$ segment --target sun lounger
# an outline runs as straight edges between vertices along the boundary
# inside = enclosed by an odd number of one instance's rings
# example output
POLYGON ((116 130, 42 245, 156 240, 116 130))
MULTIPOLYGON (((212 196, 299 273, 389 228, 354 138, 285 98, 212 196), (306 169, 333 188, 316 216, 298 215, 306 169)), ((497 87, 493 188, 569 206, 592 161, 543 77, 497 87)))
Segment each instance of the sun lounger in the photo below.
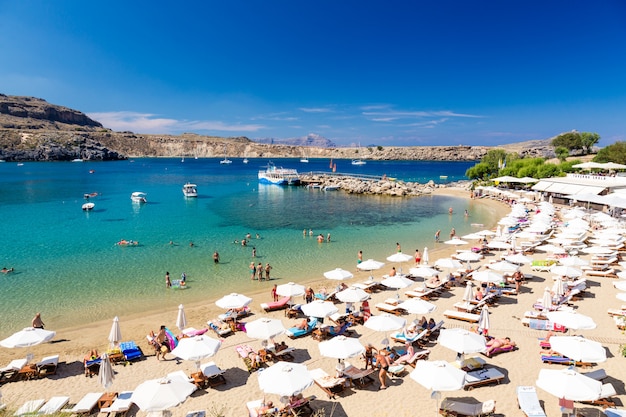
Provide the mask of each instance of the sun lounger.
POLYGON ((37 412, 37 414, 44 415, 48 415, 58 413, 69 401, 71 397, 65 396, 55 396, 46 402, 37 412))
POLYGON ((439 412, 445 416, 459 416, 478 417, 492 415, 495 411, 495 400, 490 400, 482 402, 468 403, 449 398, 446 398, 441 402, 439 412))
POLYGON ((611 383, 606 383, 602 385, 601 390, 600 398, 596 400, 592 401, 581 401, 581 403, 593 405, 598 406, 605 408, 611 407, 615 407, 615 402, 612 397, 617 395, 616 391, 614 387, 611 383))
POLYGON ((478 323, 480 316, 479 314, 468 313, 450 310, 445 310, 443 313, 444 317, 468 322, 473 323, 478 323))
POLYGON ((222 337, 228 335, 233 332, 231 326, 229 325, 225 322, 219 319, 213 319, 208 321, 207 322, 207 323, 210 329, 214 331, 217 335, 222 337))
POLYGON ((602 277, 609 278, 618 278, 618 276, 613 268, 607 268, 609 269, 601 270, 586 270, 585 273, 586 276, 602 277))
POLYGON ((428 300, 438 296, 440 292, 436 289, 431 289, 421 290, 413 289, 415 290, 410 290, 405 292, 406 297, 416 298, 420 298, 426 300, 428 300))
POLYGON ((309 334, 314 330, 317 325, 317 319, 315 318, 311 318, 307 326, 308 327, 304 329, 300 329, 297 327, 293 327, 285 331, 285 334, 289 337, 293 339, 304 336, 309 334))
POLYGON ((84 364, 85 372, 85 376, 93 377, 93 376, 98 374, 99 372, 100 367, 101 363, 101 358, 97 358, 97 359, 85 361, 84 364))
POLYGON ((582 374, 584 375, 591 378, 596 380, 601 381, 607 378, 608 376, 603 368, 601 368, 596 370, 584 373, 582 374))
POLYGON ((366 292, 371 293, 376 291, 381 288, 380 287, 380 283, 373 281, 367 281, 363 283, 358 283, 352 284, 352 286, 363 290, 366 292))
POLYGON ((290 300, 290 297, 286 296, 275 302, 265 303, 261 303, 261 308, 267 312, 287 308, 288 304, 290 300))
POLYGON ((542 408, 537 395, 536 388, 533 386, 517 386, 517 398, 518 406, 527 417, 546 417, 545 411, 542 408))
POLYGON ((24 358, 22 359, 17 359, 13 360, 6 366, 0 369, 0 383, 3 383, 12 381, 17 380, 19 375, 19 371, 27 364, 28 360, 24 358))
POLYGON ((426 329, 418 333, 417 333, 412 337, 407 337, 404 331, 398 332, 390 336, 392 340, 402 343, 418 343, 422 340, 426 338, 430 330, 426 329))
POLYGON ((543 319, 524 317, 522 320, 522 324, 532 329, 539 330, 551 331, 560 332, 567 332, 567 327, 554 323, 550 322, 549 320, 543 319))
POLYGON ((466 358, 459 364, 457 361, 451 362, 452 365, 461 369, 467 372, 473 371, 482 370, 486 364, 485 360, 479 357, 472 357, 470 358, 466 358))
POLYGON ((570 358, 560 355, 554 354, 556 355, 541 355, 541 359, 543 363, 555 364, 572 365, 583 367, 591 367, 595 365, 593 363, 587 362, 576 361, 570 358))
POLYGON ((13 415, 16 416, 20 416, 30 414, 36 414, 39 409, 44 405, 46 399, 38 399, 36 400, 31 400, 24 403, 13 415))
POLYGON ((345 378, 336 378, 329 375, 323 370, 319 368, 309 371, 314 380, 315 384, 327 394, 329 399, 334 399, 336 395, 341 393, 344 389, 346 380, 345 378))
POLYGON ((375 306, 379 311, 383 311, 392 314, 396 315, 400 315, 407 312, 402 307, 402 303, 395 305, 384 303, 378 303, 375 306))
POLYGON ((120 414, 124 415, 129 410, 132 405, 131 398, 133 391, 123 391, 118 394, 117 397, 109 407, 104 407, 100 409, 100 413, 111 413, 114 415, 120 414))
POLYGON ((129 341, 125 342, 120 342, 120 349, 126 361, 132 361, 141 359, 143 357, 143 353, 141 349, 137 345, 134 341, 129 341))
POLYGON ((352 365, 347 361, 345 361, 345 367, 341 375, 348 378, 352 386, 357 385, 360 389, 374 382, 374 379, 370 375, 376 371, 370 367, 370 369, 362 370, 352 365))
POLYGON ((231 309, 227 311, 227 312, 218 316, 219 319, 225 321, 232 320, 236 320, 249 316, 251 313, 250 307, 246 306, 240 309, 231 309))
POLYGON ((278 412, 278 408, 276 407, 272 409, 268 410, 263 413, 259 413, 259 409, 263 406, 263 400, 259 400, 251 401, 246 403, 247 408, 249 413, 249 417, 274 416, 273 415, 278 412))
POLYGON ((203 374, 207 379, 207 385, 212 388, 219 385, 225 384, 226 380, 224 376, 225 371, 221 369, 213 362, 207 362, 209 363, 202 364, 200 368, 203 374))
POLYGON ((610 316, 626 316, 626 309, 621 308, 619 309, 608 309, 607 312, 610 316))
POLYGON ((608 417, 626 417, 626 410, 624 410, 613 408, 607 408, 603 410, 604 414, 608 417))
POLYGON ((467 372, 466 381, 464 387, 465 390, 471 390, 476 387, 492 384, 494 383, 499 384, 505 378, 504 374, 495 368, 485 368, 479 370, 467 372))
POLYGON ((75 414, 90 414, 91 412, 96 406, 98 402, 103 395, 103 392, 95 393, 92 392, 85 395, 80 401, 70 408, 62 409, 61 412, 65 412, 75 414))
POLYGON ((430 353, 430 349, 423 349, 418 351, 414 352, 413 356, 406 361, 406 363, 414 368, 417 361, 420 360, 427 360, 430 353))

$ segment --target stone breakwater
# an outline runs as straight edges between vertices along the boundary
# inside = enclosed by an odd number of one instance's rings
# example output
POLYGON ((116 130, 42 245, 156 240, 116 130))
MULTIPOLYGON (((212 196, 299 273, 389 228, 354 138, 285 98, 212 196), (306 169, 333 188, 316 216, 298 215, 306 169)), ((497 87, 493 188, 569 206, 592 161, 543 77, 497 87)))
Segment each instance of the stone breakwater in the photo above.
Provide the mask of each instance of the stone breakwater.
POLYGON ((436 184, 432 181, 422 184, 415 182, 407 182, 394 180, 382 177, 378 178, 361 178, 345 176, 328 175, 320 174, 301 174, 300 179, 303 186, 325 189, 327 187, 333 187, 348 193, 357 194, 386 195, 395 197, 414 196, 426 195, 431 193, 437 188, 444 188, 452 186, 469 189, 472 183, 468 182, 464 182, 445 184, 436 184))

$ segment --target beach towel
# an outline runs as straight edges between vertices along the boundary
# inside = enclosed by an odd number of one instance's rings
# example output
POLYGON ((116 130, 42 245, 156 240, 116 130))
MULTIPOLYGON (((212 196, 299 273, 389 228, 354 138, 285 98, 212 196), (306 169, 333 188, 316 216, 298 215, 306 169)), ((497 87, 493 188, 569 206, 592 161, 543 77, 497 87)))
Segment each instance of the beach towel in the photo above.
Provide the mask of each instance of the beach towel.
POLYGON ((169 347, 171 352, 177 345, 178 343, 178 340, 172 332, 167 328, 165 330, 169 343, 169 347))

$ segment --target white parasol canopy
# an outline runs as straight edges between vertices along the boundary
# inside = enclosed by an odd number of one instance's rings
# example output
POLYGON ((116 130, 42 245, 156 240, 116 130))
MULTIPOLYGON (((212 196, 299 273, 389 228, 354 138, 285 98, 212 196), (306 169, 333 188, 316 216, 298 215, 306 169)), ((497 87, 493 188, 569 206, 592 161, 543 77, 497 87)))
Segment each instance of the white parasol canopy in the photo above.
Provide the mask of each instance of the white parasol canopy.
POLYGON ((410 268, 409 273, 414 276, 419 277, 431 277, 439 274, 441 272, 436 269, 430 267, 424 266, 419 266, 421 267, 416 267, 410 268))
POLYGON ((338 308, 331 302, 320 300, 315 300, 310 303, 304 304, 301 307, 302 312, 306 315, 310 317, 323 318, 331 315, 338 312, 338 308))
POLYGON ((185 313, 183 304, 178 305, 178 312, 176 321, 176 325, 181 331, 187 327, 187 321, 185 313))
POLYGON ((542 312, 546 312, 550 310, 552 306, 552 296, 550 288, 546 287, 542 298, 542 312))
POLYGON ((336 294, 336 298, 342 302, 352 302, 350 303, 360 302, 364 301, 370 298, 370 295, 362 289, 354 287, 350 287, 341 291, 336 294))
POLYGON ((411 378, 426 388, 435 391, 452 391, 464 388, 466 373, 445 361, 432 361, 418 360, 415 365, 415 369, 410 374, 411 378))
POLYGON ((479 317, 478 324, 478 328, 482 333, 483 335, 487 335, 490 327, 490 320, 489 313, 487 305, 484 305, 481 310, 479 317))
POLYGON ((235 309, 244 307, 248 305, 252 300, 251 298, 241 294, 236 293, 232 293, 225 296, 216 301, 215 304, 219 307, 225 309, 235 309))
POLYGON ((454 328, 450 329, 442 329, 438 338, 438 343, 441 345, 458 353, 465 354, 481 352, 486 351, 486 342, 483 336, 461 328, 454 328))
POLYGON ((396 316, 386 313, 380 315, 372 316, 366 321, 364 325, 369 329, 382 332, 386 332, 398 330, 402 328, 406 325, 406 321, 404 318, 396 316))
POLYGON ((568 256, 570 257, 559 258, 558 261, 561 265, 570 266, 585 266, 589 265, 589 262, 581 258, 574 256, 568 256))
POLYGON ((251 338, 265 340, 271 339, 281 334, 286 330, 281 320, 264 317, 245 324, 247 336, 251 338))
POLYGON ((365 348, 357 338, 348 338, 342 335, 340 335, 329 340, 320 342, 318 346, 322 356, 339 359, 345 359, 359 355, 365 352, 365 348))
POLYGON ((200 361, 209 357, 214 356, 221 346, 221 341, 217 340, 205 335, 197 335, 197 336, 181 339, 176 347, 172 350, 172 354, 184 360, 194 361, 199 369, 200 365, 200 361))
POLYGON ((596 380, 582 374, 571 368, 567 368, 561 370, 541 369, 536 384, 539 387, 558 398, 563 398, 574 401, 592 401, 600 398, 601 392, 602 382, 596 380))
POLYGON ((520 253, 516 253, 516 254, 506 256, 505 259, 508 262, 515 264, 528 264, 532 262, 532 258, 531 258, 520 253))
POLYGON ((399 263, 407 262, 414 259, 412 255, 401 253, 403 252, 397 252, 385 258, 390 262, 399 263))
POLYGON ((324 277, 328 279, 335 280, 344 280, 348 279, 353 278, 354 275, 349 271, 345 270, 341 268, 336 268, 336 269, 329 271, 323 273, 324 277))
POLYGON ((458 260, 450 258, 441 258, 436 261, 435 262, 435 266, 445 269, 456 269, 461 267, 462 266, 460 262, 458 260))
POLYGON ((112 326, 108 337, 108 341, 110 342, 111 346, 115 346, 119 344, 121 342, 122 338, 121 331, 119 323, 119 319, 116 315, 113 320, 112 326))
POLYGON ((405 310, 410 314, 429 314, 436 310, 436 305, 420 298, 414 297, 402 302, 401 306, 405 310))
POLYGON ((24 347, 28 347, 33 346, 50 341, 56 334, 56 332, 32 327, 27 327, 22 330, 17 332, 0 342, 0 346, 9 348, 24 347))
POLYGON ((567 328, 577 330, 590 330, 596 328, 596 324, 591 317, 581 314, 573 312, 565 311, 553 311, 546 313, 546 317, 552 322, 566 327, 567 328))
POLYGON ((302 364, 285 362, 281 361, 258 373, 259 386, 265 393, 272 394, 276 394, 282 396, 291 396, 300 393, 315 383, 306 366, 302 364))
POLYGON ((423 253, 422 256, 422 263, 426 265, 429 263, 429 256, 428 247, 424 247, 423 253))
POLYGON ((387 287, 397 289, 406 288, 414 284, 415 282, 403 276, 395 275, 397 276, 393 276, 385 278, 381 281, 381 284, 387 287))
POLYGON ((278 285, 276 289, 276 293, 281 296, 288 296, 290 297, 295 296, 299 296, 303 295, 305 291, 305 287, 303 285, 297 284, 293 282, 289 282, 289 283, 278 285))
POLYGON ((552 336, 549 341, 552 350, 576 361, 598 363, 607 361, 606 351, 604 347, 598 342, 587 339, 580 336, 552 336))
POLYGON ((486 244, 491 249, 496 249, 500 250, 505 249, 509 249, 512 247, 511 244, 503 241, 497 240, 493 240, 486 244))
POLYGON ((466 283, 466 285, 462 299, 465 301, 470 301, 474 299, 474 295, 473 284, 469 279, 466 283))
POLYGON ((178 377, 154 379, 143 382, 137 386, 133 392, 130 401, 135 404, 143 411, 149 412, 154 411, 161 411, 175 406, 183 402, 196 390, 196 386, 185 379, 178 377))
POLYGON ((505 261, 498 261, 500 262, 495 262, 488 265, 489 269, 502 272, 514 272, 519 270, 519 265, 513 264, 509 262, 505 261))
POLYGON ((107 390, 112 386, 114 378, 114 372, 107 353, 103 353, 101 357, 100 367, 98 373, 98 382, 107 390))
POLYGON ((443 242, 444 244, 453 245, 463 245, 468 244, 468 242, 456 237, 449 240, 443 242))
POLYGON ((484 270, 480 271, 472 273, 472 279, 477 281, 489 283, 488 282, 498 283, 504 281, 503 275, 490 270, 484 270))
POLYGON ((620 281, 613 282, 614 287, 619 290, 622 291, 626 291, 626 281, 624 281, 620 280, 620 281))
POLYGON ((576 278, 582 276, 582 270, 578 269, 571 266, 563 265, 555 265, 550 268, 550 272, 557 275, 564 276, 572 278, 576 278))
POLYGON ((484 257, 480 254, 469 251, 466 251, 455 254, 454 256, 457 260, 470 262, 474 261, 478 261, 484 257))
POLYGON ((370 259, 369 259, 357 265, 357 268, 364 271, 368 271, 377 270, 383 267, 385 263, 370 259))

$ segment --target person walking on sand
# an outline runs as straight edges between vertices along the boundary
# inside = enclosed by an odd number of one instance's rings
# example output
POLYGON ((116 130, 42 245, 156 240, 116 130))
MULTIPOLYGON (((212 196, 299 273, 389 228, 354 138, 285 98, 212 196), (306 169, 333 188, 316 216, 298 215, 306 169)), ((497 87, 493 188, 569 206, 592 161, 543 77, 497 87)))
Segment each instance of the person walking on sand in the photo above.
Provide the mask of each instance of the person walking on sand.
POLYGON ((419 265, 421 261, 421 255, 419 251, 419 249, 416 249, 414 257, 416 266, 417 265, 419 265))
POLYGON ((274 284, 274 285, 271 291, 272 298, 274 302, 278 301, 279 297, 277 293, 277 284, 274 284))
POLYGON ((377 352, 376 358, 376 363, 379 368, 379 372, 380 390, 383 390, 387 388, 386 384, 387 374, 390 365, 390 361, 385 350, 382 349, 377 352))
POLYGON ((270 272, 272 268, 272 266, 268 263, 266 263, 265 268, 265 279, 269 281, 270 279, 270 272))
POLYGON ((32 321, 32 327, 35 328, 40 329, 44 329, 45 324, 43 322, 41 318, 41 315, 38 311, 32 321))
POLYGON ((166 288, 171 288, 172 285, 169 272, 166 272, 165 278, 166 288))

